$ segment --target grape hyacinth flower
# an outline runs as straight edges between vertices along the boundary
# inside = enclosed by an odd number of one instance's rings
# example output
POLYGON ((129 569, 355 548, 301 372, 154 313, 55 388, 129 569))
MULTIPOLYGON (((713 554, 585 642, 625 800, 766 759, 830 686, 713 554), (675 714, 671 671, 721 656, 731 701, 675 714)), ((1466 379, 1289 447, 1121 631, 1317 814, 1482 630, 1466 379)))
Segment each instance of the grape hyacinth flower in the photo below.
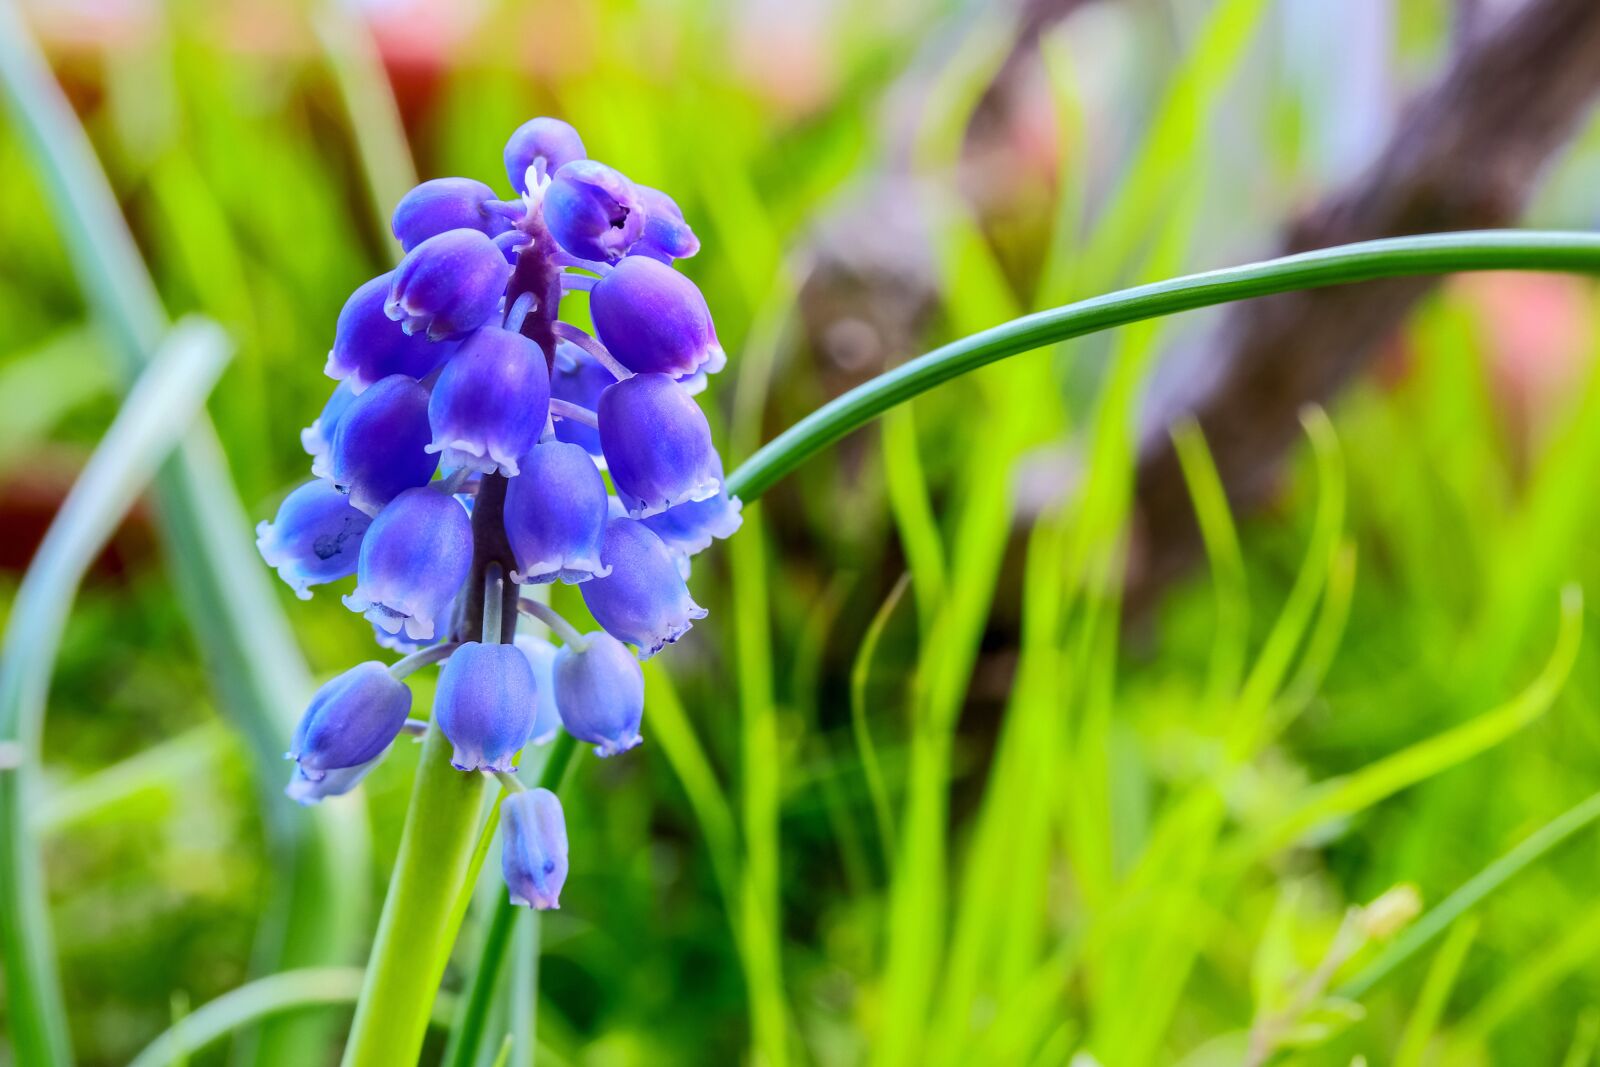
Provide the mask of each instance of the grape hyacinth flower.
POLYGON ((671 197, 660 191, 649 187, 636 185, 635 191, 646 217, 641 238, 630 250, 630 255, 649 257, 670 265, 673 260, 692 257, 699 252, 700 242, 685 220, 679 207, 671 197))
POLYGON ((434 438, 425 451, 442 454, 442 466, 452 469, 517 476, 522 459, 533 449, 547 422, 550 390, 548 368, 538 345, 523 335, 488 324, 470 334, 444 368, 434 386, 427 410, 434 438))
POLYGON ((529 744, 542 745, 554 740, 562 724, 555 700, 553 673, 555 660, 559 650, 548 640, 528 634, 518 634, 513 643, 528 661, 533 674, 536 699, 534 724, 529 744))
POLYGON ((303 450, 311 457, 311 471, 314 477, 332 480, 332 442, 338 424, 355 399, 352 382, 344 381, 335 387, 318 416, 300 435, 303 450))
POLYGON ((569 162, 588 158, 585 147, 576 129, 561 120, 548 117, 537 117, 525 123, 514 132, 506 144, 503 156, 508 179, 516 193, 520 195, 530 192, 526 174, 531 167, 535 172, 535 182, 541 181, 569 162))
MULTIPOLYGON (((600 394, 617 379, 600 363, 571 344, 564 344, 558 348, 551 374, 551 397, 568 405, 591 412, 597 408, 600 394)), ((567 417, 554 422, 556 440, 583 447, 593 458, 604 459, 597 427, 567 417)))
POLYGON ((394 273, 384 309, 388 317, 400 323, 406 335, 425 334, 430 342, 460 337, 488 323, 497 311, 512 269, 499 245, 477 229, 457 228, 432 236, 411 250, 394 273))
POLYGON ((559 908, 559 896, 568 872, 568 843, 562 807, 554 793, 542 788, 514 794, 503 802, 501 810, 502 844, 502 873, 508 887, 512 903, 542 910, 559 908))
POLYGON ((404 196, 393 213, 391 228, 404 251, 409 252, 425 240, 454 229, 463 228, 477 230, 492 238, 511 229, 513 213, 499 202, 493 189, 481 182, 465 178, 440 178, 421 183, 404 196))
POLYGON ((641 742, 639 728, 644 702, 644 681, 638 661, 619 640, 604 632, 582 635, 581 642, 569 641, 557 654, 553 670, 554 694, 564 727, 577 739, 594 744, 597 756, 608 757, 633 748, 641 742))
POLYGON ((344 598, 345 604, 391 634, 402 630, 412 639, 433 639, 437 617, 456 596, 469 570, 473 550, 471 523, 463 507, 454 498, 425 487, 406 491, 386 507, 368 530, 361 549, 355 591, 344 598))
POLYGON ((637 374, 606 388, 600 399, 597 419, 602 448, 619 497, 631 516, 639 518, 664 512, 674 506, 709 499, 720 491, 719 463, 704 414, 682 387, 662 373, 637 374))
POLYGON ((354 399, 338 421, 329 455, 328 474, 336 488, 348 494, 351 505, 373 517, 405 490, 426 485, 437 469, 438 460, 426 451, 431 436, 428 419, 428 389, 406 376, 397 374, 385 378, 354 399))
POLYGON ((593 580, 580 587, 590 612, 606 631, 621 640, 636 646, 641 659, 648 659, 670 643, 677 642, 706 611, 693 602, 678 567, 666 545, 642 523, 628 518, 612 519, 607 526, 601 561, 613 569, 609 576, 593 580))
POLYGON ((512 644, 467 642, 451 654, 440 673, 434 711, 437 724, 455 748, 451 763, 459 770, 485 769, 504 772, 512 771, 516 757, 533 733, 536 707, 536 693, 532 669, 525 655, 512 644))
POLYGON ((256 547, 264 559, 303 601, 312 597, 308 586, 337 580, 356 573, 360 547, 372 518, 351 506, 348 497, 325 481, 317 480, 302 485, 287 496, 273 521, 258 523, 256 547))
POLYGON ((607 513, 607 495, 604 481, 590 456, 579 446, 550 440, 534 447, 527 461, 527 478, 513 478, 508 487, 505 509, 506 532, 518 565, 512 580, 529 585, 558 581, 574 585, 611 573, 600 558, 607 513))
POLYGON ((645 218, 633 184, 614 169, 593 160, 583 159, 567 163, 557 171, 544 197, 545 224, 556 241, 565 251, 584 260, 614 262, 622 257, 641 236, 645 218))
POLYGON ((622 365, 634 372, 658 372, 674 377, 692 375, 708 364, 724 360, 706 303, 695 283, 673 268, 645 255, 630 255, 596 283, 591 293, 591 313, 599 340, 622 365))
POLYGON ((289 797, 307 805, 353 790, 405 732, 426 734, 425 758, 503 779, 504 874, 513 903, 555 908, 567 872, 567 841, 560 802, 548 790, 524 790, 513 772, 526 745, 560 743, 563 761, 579 739, 609 757, 637 746, 645 694, 640 663, 680 638, 705 614, 686 588, 689 558, 739 528, 739 500, 728 497, 707 421, 693 398, 726 363, 705 298, 674 264, 699 252, 700 242, 673 198, 590 158, 576 129, 554 118, 535 118, 517 129, 503 149, 510 199, 476 178, 437 178, 418 185, 397 204, 391 224, 405 257, 396 269, 359 285, 341 310, 325 370, 339 383, 301 440, 317 479, 290 492, 274 520, 258 527, 260 552, 301 598, 312 585, 356 577, 344 604, 367 618, 379 646, 404 655, 394 664, 362 663, 319 689, 294 736, 289 797), (583 634, 529 588, 575 584, 599 629, 583 634), (438 663, 440 673, 430 722, 410 719, 409 673, 438 663), (565 295, 587 291, 594 335, 560 318, 565 295), (519 614, 549 629, 518 634, 519 614))
POLYGON ((305 778, 318 781, 329 771, 351 768, 369 762, 386 749, 403 728, 411 708, 411 690, 392 675, 383 663, 368 661, 346 671, 319 689, 296 728, 288 757, 296 761, 305 778))
POLYGON ((358 288, 341 310, 325 369, 329 378, 349 383, 352 395, 358 395, 382 378, 398 374, 414 379, 424 378, 440 366, 452 353, 454 345, 431 342, 425 335, 408 333, 386 313, 386 305, 393 282, 393 271, 372 279, 358 288))

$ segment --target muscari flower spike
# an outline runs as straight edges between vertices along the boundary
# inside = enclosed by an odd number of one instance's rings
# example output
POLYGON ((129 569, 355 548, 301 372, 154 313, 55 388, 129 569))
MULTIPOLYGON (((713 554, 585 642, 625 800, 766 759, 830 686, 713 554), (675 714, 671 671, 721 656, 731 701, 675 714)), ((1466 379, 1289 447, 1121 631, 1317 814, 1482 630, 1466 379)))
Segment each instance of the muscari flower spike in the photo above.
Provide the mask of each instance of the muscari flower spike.
MULTIPOLYGON (((589 157, 578 132, 561 120, 537 117, 516 130, 503 150, 511 198, 472 178, 440 178, 417 185, 396 207, 391 225, 405 255, 398 267, 359 286, 340 312, 325 370, 339 383, 301 440, 317 480, 290 492, 275 519, 257 528, 262 556, 302 598, 312 585, 356 577, 344 604, 368 618, 379 646, 407 655, 396 664, 362 663, 319 689, 295 734, 289 797, 307 804, 349 792, 386 756, 407 726, 411 697, 402 677, 431 663, 442 663, 431 722, 453 746, 453 764, 467 772, 510 772, 525 745, 547 743, 564 728, 606 757, 637 746, 645 693, 638 661, 655 655, 705 615, 685 586, 689 558, 739 528, 739 501, 728 496, 706 421, 693 397, 726 362, 705 299, 674 262, 697 254, 700 242, 673 198, 589 157), (502 584, 575 583, 600 630, 582 635, 547 605, 502 584), (556 643, 502 624, 497 611, 517 601, 547 626, 556 643), (564 294, 587 290, 595 336, 558 319, 564 294), (487 607, 482 625, 467 612, 480 593, 487 607)), ((510 795, 503 804, 504 874, 514 903, 555 908, 567 871, 567 842, 559 800, 543 789, 510 795)))

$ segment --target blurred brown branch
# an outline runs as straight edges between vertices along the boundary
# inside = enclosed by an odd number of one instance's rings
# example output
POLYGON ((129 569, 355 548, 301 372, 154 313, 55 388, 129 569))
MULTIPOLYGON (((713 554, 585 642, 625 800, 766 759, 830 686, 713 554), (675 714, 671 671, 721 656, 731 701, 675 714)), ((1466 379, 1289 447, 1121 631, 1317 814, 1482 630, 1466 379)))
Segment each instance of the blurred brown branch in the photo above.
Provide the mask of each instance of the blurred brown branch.
MULTIPOLYGON (((1545 164, 1573 135, 1600 89, 1600 3, 1595 0, 1527 0, 1493 25, 1464 39, 1441 76, 1403 110, 1374 166, 1351 186, 1330 196, 1290 225, 1280 250, 1285 253, 1393 235, 1506 226, 1516 221, 1545 164)), ((1198 419, 1235 509, 1251 509, 1271 494, 1284 455, 1300 436, 1298 413, 1305 404, 1326 402, 1363 369, 1434 281, 1402 280, 1284 295, 1235 305, 1222 321, 1170 395, 1153 397, 1147 420, 1136 494, 1139 526, 1130 583, 1134 601, 1143 600, 1199 558, 1200 542, 1194 512, 1167 429, 1185 412, 1198 419)))

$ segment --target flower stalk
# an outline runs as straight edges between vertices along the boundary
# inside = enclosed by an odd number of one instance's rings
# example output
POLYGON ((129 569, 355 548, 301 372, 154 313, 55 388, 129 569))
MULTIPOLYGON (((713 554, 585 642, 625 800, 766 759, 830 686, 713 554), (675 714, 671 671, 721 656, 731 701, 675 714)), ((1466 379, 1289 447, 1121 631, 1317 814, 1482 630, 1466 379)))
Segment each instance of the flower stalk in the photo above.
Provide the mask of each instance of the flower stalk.
MULTIPOLYGON (((488 791, 488 778, 478 774, 462 774, 451 765, 452 744, 435 725, 426 732, 395 867, 342 1064, 346 1067, 386 1067, 418 1061, 429 1016, 457 931, 456 903, 470 869, 488 791)), ((513 567, 502 518, 506 479, 493 474, 485 478, 473 515, 474 557, 463 641, 510 642, 515 632, 517 585, 496 579, 513 567), (494 634, 484 634, 485 624, 495 627, 494 634)))

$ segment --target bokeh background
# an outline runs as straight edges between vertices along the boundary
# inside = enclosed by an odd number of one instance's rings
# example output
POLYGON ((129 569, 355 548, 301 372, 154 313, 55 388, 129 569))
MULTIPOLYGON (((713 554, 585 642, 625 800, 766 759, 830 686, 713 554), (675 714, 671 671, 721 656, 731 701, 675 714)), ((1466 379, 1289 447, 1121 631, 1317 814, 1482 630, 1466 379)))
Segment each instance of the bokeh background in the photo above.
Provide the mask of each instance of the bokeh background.
MULTIPOLYGON (((1200 313, 1018 357, 933 392, 824 454, 749 509, 744 531, 698 560, 692 589, 712 615, 652 668, 643 748, 603 764, 585 759, 567 795, 573 876, 538 933, 539 1064, 1186 1063, 1588 1064, 1600 1039, 1600 851, 1592 828, 1508 870, 1390 968, 1382 956, 1471 878, 1594 792, 1600 779, 1600 647, 1590 635, 1564 660, 1556 630, 1563 586, 1600 590, 1600 410, 1594 285, 1567 277, 1484 275, 1295 309, 1271 352, 1315 381, 1296 390, 1234 368, 1251 321, 1200 313), (1228 394, 1198 425, 1174 417, 1204 388, 1228 394)), ((320 371, 345 295, 394 261, 387 211, 417 178, 464 174, 499 186, 505 136, 536 113, 573 121, 595 156, 676 197, 705 246, 684 268, 704 289, 731 360, 706 402, 730 466, 819 402, 946 339, 1120 285, 1259 258, 1315 236, 1511 223, 1586 230, 1600 221, 1600 127, 1587 114, 1594 27, 1495 57, 1502 18, 1584 27, 1579 5, 1548 0, 875 0, 375 0, 359 5, 180 0, 48 0, 22 8, 96 148, 169 312, 200 311, 225 325, 238 351, 210 404, 232 477, 207 489, 261 519, 307 474, 298 439, 331 387, 320 371), (1475 105, 1474 70, 1553 128, 1500 158, 1464 133, 1443 175, 1405 169, 1436 131, 1497 120, 1475 105), (1499 200, 1465 203, 1489 170, 1499 200)), ((280 862, 268 839, 282 801, 218 686, 147 499, 93 565, 66 632, 49 700, 44 782, 27 814, 45 841, 53 923, 78 1055, 85 1064, 122 1064, 178 1017, 259 974, 260 928, 280 862)), ((52 515, 117 407, 125 381, 75 277, 37 160, 10 117, 0 133, 0 599, 6 606, 52 515)), ((360 961, 391 864, 415 755, 402 750, 341 805, 371 844, 336 857, 349 964, 360 961)), ((325 588, 306 604, 277 596, 318 679, 372 653, 369 628, 325 588)), ((461 990, 482 921, 472 914, 446 991, 461 990)), ((529 995, 531 932, 506 998, 529 995)), ((193 1062, 251 1062, 249 1038, 193 1062)))

